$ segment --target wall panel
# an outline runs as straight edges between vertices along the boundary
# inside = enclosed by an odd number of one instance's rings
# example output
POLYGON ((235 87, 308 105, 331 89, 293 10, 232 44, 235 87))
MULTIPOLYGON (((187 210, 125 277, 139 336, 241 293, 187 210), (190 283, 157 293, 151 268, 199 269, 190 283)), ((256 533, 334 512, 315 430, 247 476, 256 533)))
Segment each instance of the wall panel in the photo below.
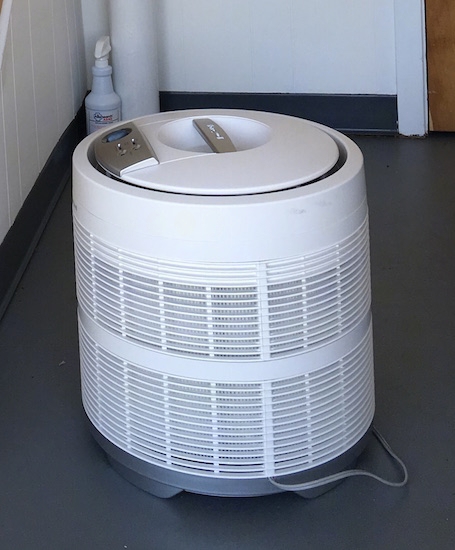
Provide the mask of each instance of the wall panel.
POLYGON ((394 0, 322 0, 276 0, 268 2, 257 0, 223 2, 219 0, 163 0, 159 2, 160 91, 316 93, 335 94, 396 94, 394 0))
POLYGON ((0 77, 0 242, 2 242, 60 137, 73 119, 83 101, 86 89, 83 34, 80 0, 14 0, 7 37, 0 77))

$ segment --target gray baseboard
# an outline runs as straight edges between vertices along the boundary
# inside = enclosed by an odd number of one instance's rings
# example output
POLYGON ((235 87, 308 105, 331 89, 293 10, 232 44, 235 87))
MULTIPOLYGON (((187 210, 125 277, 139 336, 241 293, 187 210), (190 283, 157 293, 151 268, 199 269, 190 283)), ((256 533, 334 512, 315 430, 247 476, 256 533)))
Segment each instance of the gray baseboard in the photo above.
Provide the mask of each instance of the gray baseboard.
POLYGON ((42 233, 65 186, 70 181, 71 173, 71 159, 74 149, 85 134, 85 115, 82 107, 55 147, 33 187, 23 204, 14 222, 0 246, 0 320, 3 315, 25 270, 42 233))
POLYGON ((390 134, 398 134, 397 98, 393 95, 352 95, 306 94, 259 93, 205 93, 160 91, 160 103, 162 111, 166 111, 195 108, 227 108, 259 110, 291 115, 315 121, 347 133, 390 134))

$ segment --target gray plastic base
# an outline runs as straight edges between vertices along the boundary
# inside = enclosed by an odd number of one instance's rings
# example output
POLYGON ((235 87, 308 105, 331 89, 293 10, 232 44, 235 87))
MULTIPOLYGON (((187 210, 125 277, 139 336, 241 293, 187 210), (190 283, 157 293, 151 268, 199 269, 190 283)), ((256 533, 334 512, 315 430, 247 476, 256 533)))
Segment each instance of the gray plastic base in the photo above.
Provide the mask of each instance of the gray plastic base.
MULTIPOLYGON (((169 498, 183 491, 214 496, 246 497, 267 495, 284 491, 271 483, 268 478, 248 479, 220 479, 177 472, 164 468, 152 465, 127 453, 109 441, 90 423, 90 427, 94 437, 107 454, 110 463, 119 474, 138 487, 160 498, 169 498)), ((353 467, 360 455, 367 445, 371 434, 371 426, 365 434, 354 446, 334 460, 315 468, 291 475, 279 477, 279 482, 286 484, 297 484, 319 479, 353 467)), ((294 492, 305 498, 314 498, 337 486, 342 481, 338 481, 318 488, 294 492)))

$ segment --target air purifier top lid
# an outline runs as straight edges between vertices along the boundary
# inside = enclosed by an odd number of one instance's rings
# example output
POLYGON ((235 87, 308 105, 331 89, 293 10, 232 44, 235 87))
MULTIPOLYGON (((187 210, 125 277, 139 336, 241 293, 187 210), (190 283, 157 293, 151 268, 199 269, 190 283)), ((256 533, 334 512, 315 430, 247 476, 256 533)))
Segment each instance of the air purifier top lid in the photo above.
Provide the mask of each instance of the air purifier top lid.
POLYGON ((320 180, 333 169, 339 159, 339 149, 333 138, 320 127, 299 118, 263 112, 232 110, 191 110, 157 114, 144 117, 116 126, 108 132, 95 134, 95 157, 100 166, 116 177, 128 183, 153 190, 194 195, 242 195, 280 191, 320 180))

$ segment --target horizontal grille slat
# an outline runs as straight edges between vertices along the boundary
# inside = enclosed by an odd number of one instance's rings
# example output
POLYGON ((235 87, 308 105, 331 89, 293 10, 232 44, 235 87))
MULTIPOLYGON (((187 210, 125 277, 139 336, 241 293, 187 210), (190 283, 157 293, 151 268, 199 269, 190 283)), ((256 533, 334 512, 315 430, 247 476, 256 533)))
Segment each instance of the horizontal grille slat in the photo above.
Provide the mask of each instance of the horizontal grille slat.
POLYGON ((163 353, 216 361, 256 361, 288 357, 317 349, 341 337, 354 328, 370 307, 368 220, 352 235, 328 248, 305 256, 269 261, 238 264, 205 264, 174 262, 145 257, 117 248, 88 232, 74 219, 77 292, 79 307, 101 327, 124 339, 163 353))
POLYGON ((374 410, 373 368, 371 327, 351 352, 316 371, 289 378, 258 382, 213 382, 166 375, 147 367, 126 361, 100 346, 80 324, 82 388, 84 406, 92 423, 105 437, 125 451, 151 464, 178 471, 219 478, 253 478, 269 475, 287 475, 318 466, 336 457, 348 449, 363 436, 371 423, 374 410))

